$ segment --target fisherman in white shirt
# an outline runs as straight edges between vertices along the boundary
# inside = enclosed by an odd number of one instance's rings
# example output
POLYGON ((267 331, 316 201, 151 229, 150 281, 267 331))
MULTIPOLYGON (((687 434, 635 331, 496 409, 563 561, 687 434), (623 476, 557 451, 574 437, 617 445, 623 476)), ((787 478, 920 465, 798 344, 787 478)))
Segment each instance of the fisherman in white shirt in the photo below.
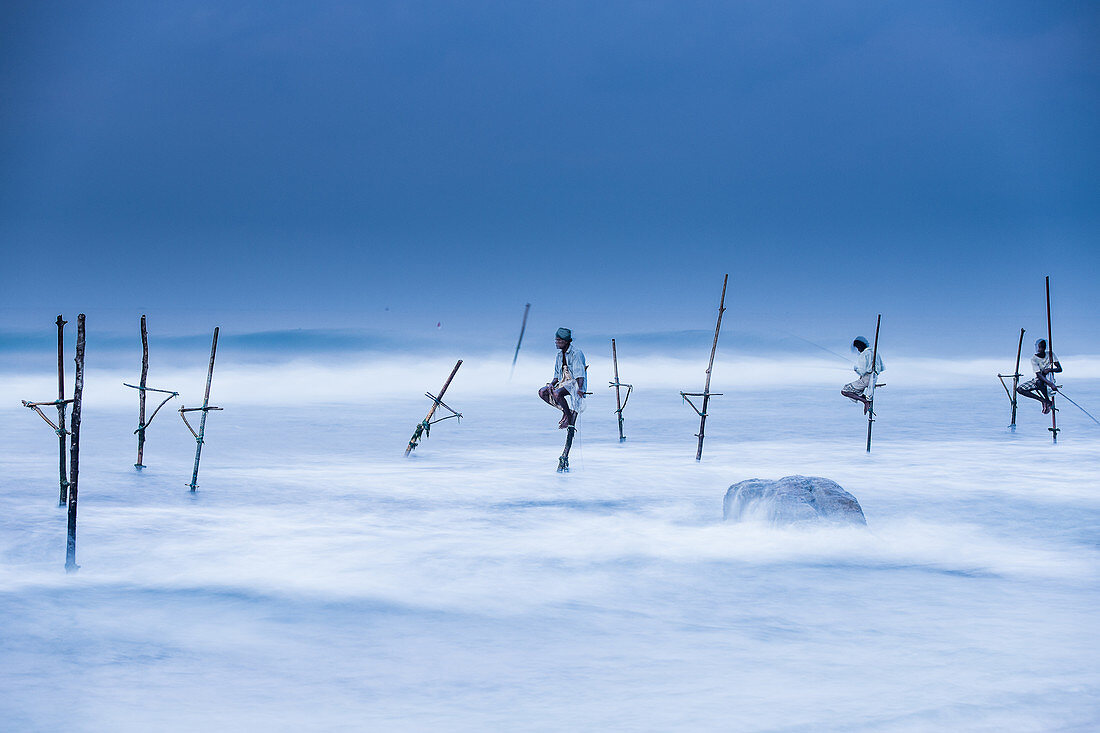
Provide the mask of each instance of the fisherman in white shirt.
POLYGON ((875 355, 875 365, 871 363, 873 353, 868 340, 864 337, 858 335, 853 341, 852 347, 859 355, 853 368, 858 376, 857 380, 847 384, 842 388, 841 394, 855 402, 863 403, 865 415, 870 408, 871 402, 870 398, 877 380, 877 374, 885 370, 881 355, 875 355))
POLYGON ((583 352, 573 347, 572 342, 571 330, 567 328, 558 328, 555 337, 555 345, 559 352, 555 359, 554 380, 539 390, 539 397, 564 413, 559 425, 560 430, 575 424, 578 413, 582 410, 581 403, 585 397, 586 374, 586 364, 583 352), (572 399, 572 409, 566 396, 572 399))
POLYGON ((1042 414, 1049 414, 1053 404, 1049 391, 1058 390, 1052 374, 1062 372, 1062 368, 1055 355, 1047 350, 1047 340, 1039 338, 1035 343, 1035 353, 1031 359, 1032 368, 1036 377, 1018 386, 1016 390, 1018 394, 1042 402, 1042 414))

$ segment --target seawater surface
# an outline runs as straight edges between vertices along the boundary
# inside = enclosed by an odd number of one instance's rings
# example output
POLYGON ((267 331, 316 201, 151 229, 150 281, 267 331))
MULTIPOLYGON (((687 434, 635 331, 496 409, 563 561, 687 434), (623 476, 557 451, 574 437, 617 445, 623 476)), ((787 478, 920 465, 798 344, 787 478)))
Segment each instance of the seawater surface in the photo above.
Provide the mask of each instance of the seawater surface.
MULTIPOLYGON (((694 460, 697 418, 673 390, 639 387, 626 410, 627 443, 618 443, 610 391, 601 386, 583 417, 571 474, 554 473, 563 438, 554 412, 517 383, 495 390, 460 373, 450 400, 466 417, 441 423, 408 460, 401 454, 428 400, 369 396, 380 384, 355 384, 352 401, 238 400, 215 379, 215 401, 227 410, 210 415, 197 494, 187 492, 195 441, 170 411, 150 427, 143 473, 133 470, 135 409, 118 400, 91 400, 83 424, 77 574, 63 573, 65 517, 56 504, 56 439, 35 415, 21 409, 0 409, 0 716, 12 730, 588 730, 897 731, 942 730, 1087 731, 1100 725, 1100 635, 1097 630, 1100 430, 1066 406, 1059 445, 1052 447, 1039 409, 1022 405, 1017 433, 1006 432, 1007 402, 996 384, 935 390, 891 384, 880 396, 873 453, 865 453, 863 417, 831 387, 729 388, 713 402, 702 463, 694 460), (734 481, 816 474, 834 479, 861 500, 867 528, 776 528, 722 523, 722 496, 734 481)), ((1077 384, 1079 402, 1100 404, 1100 383, 1077 384)))

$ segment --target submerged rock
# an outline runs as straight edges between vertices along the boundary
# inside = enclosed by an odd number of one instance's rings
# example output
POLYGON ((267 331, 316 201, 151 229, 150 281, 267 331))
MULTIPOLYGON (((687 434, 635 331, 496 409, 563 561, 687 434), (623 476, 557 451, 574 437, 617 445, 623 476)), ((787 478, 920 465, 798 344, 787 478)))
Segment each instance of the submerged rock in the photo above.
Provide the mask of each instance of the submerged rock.
POLYGON ((777 526, 808 522, 820 522, 865 525, 866 521, 857 499, 835 482, 825 478, 794 475, 775 480, 751 479, 730 486, 724 498, 724 521, 765 521, 777 526))

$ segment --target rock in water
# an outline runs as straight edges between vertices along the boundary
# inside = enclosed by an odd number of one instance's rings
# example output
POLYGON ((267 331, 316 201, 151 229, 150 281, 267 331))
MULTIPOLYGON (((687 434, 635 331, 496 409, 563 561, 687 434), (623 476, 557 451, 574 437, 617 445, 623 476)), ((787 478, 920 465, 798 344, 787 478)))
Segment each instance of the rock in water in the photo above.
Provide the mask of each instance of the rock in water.
POLYGON ((749 479, 730 486, 724 498, 724 521, 765 521, 777 526, 808 522, 819 522, 866 525, 864 514, 856 498, 836 483, 826 478, 794 475, 775 480, 749 479))

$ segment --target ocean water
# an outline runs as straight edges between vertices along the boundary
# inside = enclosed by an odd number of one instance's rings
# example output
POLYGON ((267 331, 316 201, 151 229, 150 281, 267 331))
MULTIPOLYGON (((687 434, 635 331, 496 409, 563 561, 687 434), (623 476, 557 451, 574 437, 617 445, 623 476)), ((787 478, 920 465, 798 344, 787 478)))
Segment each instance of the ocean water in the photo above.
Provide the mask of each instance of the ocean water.
MULTIPOLYGON (((9 731, 384 730, 1092 731, 1100 727, 1100 470, 1100 429, 1068 404, 1059 415, 1064 431, 1053 447, 1037 406, 1021 405, 1018 431, 1007 432, 1008 402, 991 375, 938 382, 916 363, 889 365, 871 455, 864 452, 865 420, 837 391, 847 375, 835 365, 782 364, 762 378, 757 364, 719 364, 703 460, 694 461, 697 418, 676 391, 703 386, 700 366, 623 362, 623 379, 639 384, 625 412, 628 441, 619 444, 604 362, 593 366, 594 395, 584 415, 568 475, 554 472, 563 441, 555 412, 533 396, 546 377, 542 362, 523 363, 510 383, 507 361, 463 365, 446 400, 465 415, 439 424, 409 459, 402 450, 450 366, 440 359, 368 364, 235 366, 230 358, 215 376, 212 400, 227 409, 210 415, 197 494, 187 492, 195 442, 168 405, 149 429, 144 472, 134 471, 136 398, 118 383, 134 375, 92 371, 82 432, 77 574, 64 573, 65 515, 56 505, 56 438, 18 399, 49 398, 49 374, 11 375, 3 387, 0 428, 0 719, 9 731), (722 522, 722 497, 732 482, 794 474, 827 476, 857 496, 867 517, 867 528, 778 528, 722 522)), ((205 356, 196 353, 195 364, 150 376, 150 385, 181 389, 184 404, 200 403, 205 356)), ((1073 397, 1087 407, 1100 404, 1100 379, 1075 380, 1073 397)))

